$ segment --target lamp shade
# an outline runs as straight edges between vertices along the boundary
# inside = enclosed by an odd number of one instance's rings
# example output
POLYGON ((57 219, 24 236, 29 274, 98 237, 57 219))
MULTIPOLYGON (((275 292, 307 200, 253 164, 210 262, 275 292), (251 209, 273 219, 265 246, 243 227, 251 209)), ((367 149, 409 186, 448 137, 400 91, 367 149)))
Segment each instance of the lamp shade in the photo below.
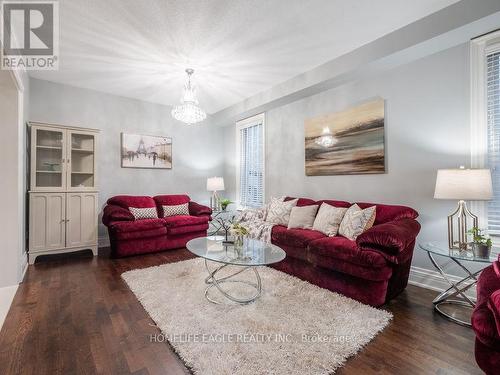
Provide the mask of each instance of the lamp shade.
POLYGON ((222 191, 226 188, 224 186, 224 181, 223 177, 211 177, 207 179, 207 191, 222 191))
POLYGON ((492 198, 492 184, 491 173, 489 169, 467 169, 461 168, 459 169, 442 169, 438 170, 437 175, 434 197, 436 199, 467 200, 477 201, 478 200, 488 200, 492 198))

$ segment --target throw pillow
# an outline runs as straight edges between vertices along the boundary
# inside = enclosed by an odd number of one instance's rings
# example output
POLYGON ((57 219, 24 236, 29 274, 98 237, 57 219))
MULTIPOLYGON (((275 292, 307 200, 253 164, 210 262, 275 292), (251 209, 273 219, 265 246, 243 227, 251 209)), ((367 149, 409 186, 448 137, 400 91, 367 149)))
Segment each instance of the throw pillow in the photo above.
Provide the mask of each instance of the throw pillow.
POLYGON ((356 203, 347 210, 341 223, 339 230, 339 234, 344 236, 349 239, 354 240, 361 234, 368 229, 372 227, 375 220, 376 210, 376 206, 372 206, 362 210, 356 203))
POLYGON ((133 207, 129 207, 129 211, 131 212, 134 217, 135 220, 150 219, 154 219, 158 218, 158 215, 156 207, 140 208, 133 207))
POLYGON ((348 209, 341 207, 335 207, 331 205, 326 203, 322 203, 313 224, 313 229, 323 233, 324 234, 331 237, 337 235, 340 225, 345 214, 348 209))
POLYGON ((183 203, 185 204, 173 205, 164 205, 162 206, 163 210, 163 215, 164 217, 168 217, 182 215, 189 215, 189 203, 183 203))
POLYGON ((288 226, 290 215, 292 208, 296 206, 298 199, 296 199, 284 202, 281 199, 273 198, 269 206, 267 214, 265 221, 274 224, 288 226))
POLYGON ((291 209, 290 218, 288 224, 288 229, 296 228, 311 229, 315 220, 315 217, 318 210, 318 205, 310 205, 308 206, 298 207, 294 207, 291 209))

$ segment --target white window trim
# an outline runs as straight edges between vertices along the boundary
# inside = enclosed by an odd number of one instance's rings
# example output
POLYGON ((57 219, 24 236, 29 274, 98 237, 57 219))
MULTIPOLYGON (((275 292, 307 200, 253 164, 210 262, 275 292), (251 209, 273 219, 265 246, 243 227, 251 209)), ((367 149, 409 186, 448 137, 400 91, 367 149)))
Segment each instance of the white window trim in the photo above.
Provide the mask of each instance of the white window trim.
MULTIPOLYGON (((486 56, 494 52, 500 51, 500 30, 473 39, 470 43, 470 110, 471 168, 484 168, 486 165, 488 145, 487 125, 486 80, 486 56)), ((479 222, 479 226, 482 228, 487 226, 488 214, 488 206, 486 202, 480 201, 469 202, 472 210, 478 216, 479 222)))
POLYGON ((247 207, 241 205, 240 198, 240 164, 241 159, 240 150, 240 132, 241 130, 258 124, 262 124, 263 130, 262 134, 263 156, 262 154, 263 160, 263 190, 262 195, 265 202, 266 180, 266 138, 265 113, 261 113, 245 119, 236 122, 236 134, 235 132, 236 144, 236 202, 238 211, 247 207))

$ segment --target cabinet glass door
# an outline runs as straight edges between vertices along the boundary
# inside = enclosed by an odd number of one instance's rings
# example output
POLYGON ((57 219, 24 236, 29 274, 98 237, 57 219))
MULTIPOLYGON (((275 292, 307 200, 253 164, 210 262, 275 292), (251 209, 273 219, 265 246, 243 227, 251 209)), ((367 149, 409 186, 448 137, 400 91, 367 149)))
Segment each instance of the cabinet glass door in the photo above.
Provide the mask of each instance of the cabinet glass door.
POLYGON ((71 190, 89 190, 95 188, 95 135, 82 133, 71 132, 68 146, 71 151, 69 175, 70 186, 71 190))
POLYGON ((46 190, 63 188, 65 183, 64 144, 64 131, 41 129, 37 128, 35 131, 35 144, 34 148, 35 158, 33 178, 35 179, 35 188, 40 188, 46 190))

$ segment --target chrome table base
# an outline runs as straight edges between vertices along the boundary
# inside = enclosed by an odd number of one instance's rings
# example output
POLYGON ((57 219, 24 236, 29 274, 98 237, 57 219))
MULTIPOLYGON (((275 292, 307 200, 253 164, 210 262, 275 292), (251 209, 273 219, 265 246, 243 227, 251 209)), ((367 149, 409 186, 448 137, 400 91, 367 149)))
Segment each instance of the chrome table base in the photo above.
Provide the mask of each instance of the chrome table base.
POLYGON ((467 276, 455 283, 448 277, 442 268, 436 261, 430 252, 427 253, 432 263, 450 286, 449 288, 438 295, 433 301, 434 309, 443 316, 454 322, 464 326, 471 327, 470 321, 465 321, 457 318, 447 313, 440 308, 443 304, 464 306, 473 309, 475 306, 475 302, 464 293, 477 284, 477 276, 482 270, 472 273, 456 259, 450 258, 452 260, 461 268, 466 272, 467 276), (462 298, 455 298, 458 296, 462 298))
POLYGON ((219 278, 215 277, 218 273, 230 264, 224 264, 211 271, 208 265, 207 259, 205 259, 205 266, 209 275, 205 280, 205 282, 208 286, 205 291, 205 296, 207 300, 215 304, 221 304, 221 302, 215 300, 209 296, 209 291, 214 287, 226 298, 231 301, 240 304, 247 304, 253 302, 261 295, 262 289, 262 282, 256 266, 241 266, 241 269, 229 275, 219 278), (242 298, 238 296, 234 296, 223 290, 221 284, 225 283, 239 283, 251 286, 255 289, 255 294, 247 298, 242 298), (250 269, 255 273, 256 283, 242 280, 235 280, 234 277, 249 269, 250 269))

